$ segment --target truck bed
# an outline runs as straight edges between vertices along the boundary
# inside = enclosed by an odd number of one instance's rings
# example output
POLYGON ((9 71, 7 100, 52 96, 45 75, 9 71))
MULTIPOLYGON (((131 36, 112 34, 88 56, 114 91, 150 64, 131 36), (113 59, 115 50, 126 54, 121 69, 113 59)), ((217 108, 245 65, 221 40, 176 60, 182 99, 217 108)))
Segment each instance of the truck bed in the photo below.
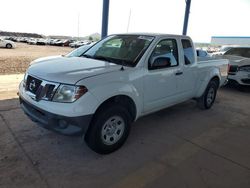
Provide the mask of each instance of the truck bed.
POLYGON ((199 71, 198 70, 199 78, 205 78, 210 75, 207 74, 211 74, 210 68, 211 69, 213 69, 219 71, 220 75, 221 83, 220 81, 220 86, 221 86, 226 83, 227 79, 228 65, 228 60, 226 59, 217 59, 209 57, 201 57, 203 58, 198 58, 197 64, 199 71), (215 68, 217 69, 214 69, 215 68))

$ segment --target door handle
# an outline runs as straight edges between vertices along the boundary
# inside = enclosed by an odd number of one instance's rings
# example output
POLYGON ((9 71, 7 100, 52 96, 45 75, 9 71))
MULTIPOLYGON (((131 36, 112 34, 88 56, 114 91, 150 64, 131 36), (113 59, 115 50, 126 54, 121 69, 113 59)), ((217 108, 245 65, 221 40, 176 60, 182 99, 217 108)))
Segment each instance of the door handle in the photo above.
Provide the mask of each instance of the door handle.
POLYGON ((176 72, 175 75, 178 75, 176 76, 181 75, 184 73, 180 71, 176 72))

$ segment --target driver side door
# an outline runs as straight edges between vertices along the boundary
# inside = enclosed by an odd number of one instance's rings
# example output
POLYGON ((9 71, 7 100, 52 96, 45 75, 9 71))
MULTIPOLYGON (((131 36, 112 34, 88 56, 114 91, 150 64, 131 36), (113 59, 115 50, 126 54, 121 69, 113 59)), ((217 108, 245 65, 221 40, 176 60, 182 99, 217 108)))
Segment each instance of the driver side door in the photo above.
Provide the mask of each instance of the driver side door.
POLYGON ((146 70, 144 77, 144 81, 143 85, 144 89, 144 113, 148 113, 168 106, 176 102, 177 98, 176 96, 177 90, 177 86, 176 77, 178 73, 179 69, 179 62, 177 41, 174 39, 163 39, 157 44, 152 53, 149 59, 148 64, 148 70, 146 70))

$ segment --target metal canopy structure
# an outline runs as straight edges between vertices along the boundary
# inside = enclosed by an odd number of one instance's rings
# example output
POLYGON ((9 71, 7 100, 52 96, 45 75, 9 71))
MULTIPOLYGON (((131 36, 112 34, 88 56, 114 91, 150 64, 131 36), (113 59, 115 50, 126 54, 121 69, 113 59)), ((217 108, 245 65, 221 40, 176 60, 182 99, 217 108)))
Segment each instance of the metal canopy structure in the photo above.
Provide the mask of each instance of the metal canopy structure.
POLYGON ((102 20, 102 27, 101 38, 103 38, 107 36, 108 30, 108 25, 109 9, 109 0, 103 0, 103 5, 102 20))
MULTIPOLYGON (((101 37, 103 38, 107 36, 108 32, 108 25, 109 9, 109 0, 103 0, 103 4, 102 21, 102 28, 101 37)), ((182 34, 185 35, 186 35, 187 31, 189 17, 191 2, 191 0, 185 0, 186 2, 186 6, 184 19, 183 30, 182 34)))
POLYGON ((189 17, 191 2, 191 0, 186 0, 186 6, 184 19, 183 30, 182 34, 185 35, 187 34, 187 30, 189 17))

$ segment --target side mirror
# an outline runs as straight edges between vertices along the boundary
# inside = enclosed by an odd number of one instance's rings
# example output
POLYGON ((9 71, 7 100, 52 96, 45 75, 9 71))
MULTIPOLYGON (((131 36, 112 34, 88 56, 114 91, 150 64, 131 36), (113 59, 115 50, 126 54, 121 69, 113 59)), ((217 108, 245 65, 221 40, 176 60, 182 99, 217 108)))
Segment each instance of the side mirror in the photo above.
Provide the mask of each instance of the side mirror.
POLYGON ((153 70, 155 69, 159 69, 169 67, 171 66, 171 59, 168 57, 159 57, 155 59, 154 59, 152 64, 151 62, 149 69, 153 70))

